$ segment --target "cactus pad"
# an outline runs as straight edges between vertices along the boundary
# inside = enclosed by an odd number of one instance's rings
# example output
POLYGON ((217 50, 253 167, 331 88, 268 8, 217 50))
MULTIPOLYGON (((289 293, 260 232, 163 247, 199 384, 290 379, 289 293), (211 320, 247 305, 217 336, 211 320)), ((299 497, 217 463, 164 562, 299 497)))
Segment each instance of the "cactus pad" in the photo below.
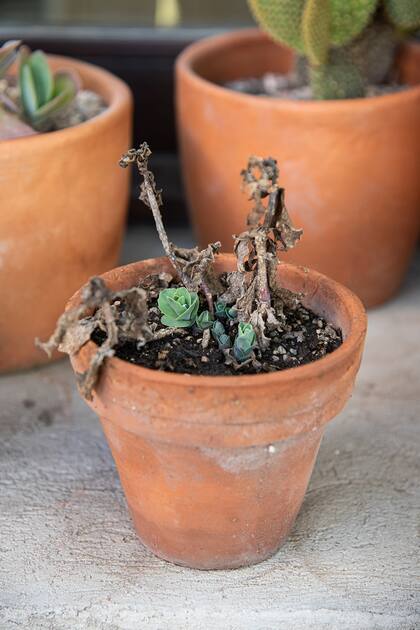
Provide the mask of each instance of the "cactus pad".
POLYGON ((305 0, 247 0, 250 8, 256 20, 264 30, 270 34, 274 39, 282 42, 300 52, 304 53, 305 51, 301 27, 303 14, 305 6, 305 0))
POLYGON ((331 13, 331 44, 338 46, 344 45, 360 34, 369 22, 378 4, 378 0, 340 0, 329 0, 331 13))
POLYGON ((398 27, 402 29, 415 29, 420 27, 420 0, 384 0, 387 13, 391 21, 398 27))
POLYGON ((302 18, 302 32, 306 54, 310 63, 314 65, 324 64, 327 60, 329 46, 330 28, 330 11, 329 13, 330 0, 307 0, 305 6, 302 18))

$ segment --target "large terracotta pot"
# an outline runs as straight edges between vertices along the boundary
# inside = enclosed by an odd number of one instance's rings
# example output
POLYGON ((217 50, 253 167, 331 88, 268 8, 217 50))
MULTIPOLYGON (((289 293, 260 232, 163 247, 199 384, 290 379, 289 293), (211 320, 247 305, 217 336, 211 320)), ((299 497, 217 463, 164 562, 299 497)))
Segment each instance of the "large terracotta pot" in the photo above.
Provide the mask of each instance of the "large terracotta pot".
POLYGON ((412 40, 409 41, 399 50, 398 59, 399 77, 402 83, 405 83, 409 85, 420 85, 420 41, 412 40))
MULTIPOLYGON (((361 358, 366 329, 366 318, 362 303, 349 290, 314 271, 285 264, 279 267, 279 276, 284 287, 303 293, 303 303, 343 330, 344 342, 335 352, 312 364, 266 375, 214 377, 175 374, 139 367, 114 357, 106 362, 90 405, 99 415, 116 463, 134 524, 143 543, 157 555, 175 563, 202 569, 233 568, 258 562, 275 553, 289 533, 303 500, 326 423, 340 411, 350 395, 361 358)), ((167 259, 153 259, 118 268, 102 276, 114 291, 132 287, 145 275, 171 269, 167 259)), ((85 372, 96 348, 90 341, 71 360, 76 373, 85 372)), ((236 264, 233 256, 223 255, 217 261, 218 271, 232 270, 236 264)), ((68 308, 78 305, 80 292, 70 300, 68 308)))
POLYGON ((188 47, 179 57, 176 65, 178 126, 184 178, 193 221, 201 244, 221 240, 224 248, 231 249, 231 235, 242 231, 250 205, 241 190, 239 174, 251 154, 276 157, 280 168, 280 184, 286 188, 286 202, 295 225, 304 229, 304 237, 298 247, 288 253, 284 259, 314 268, 345 284, 357 293, 368 307, 379 304, 393 295, 399 287, 408 265, 420 230, 420 86, 380 97, 337 101, 297 101, 247 95, 220 87, 225 81, 252 76, 260 76, 267 71, 286 72, 292 67, 293 57, 289 50, 274 43, 257 30, 246 30, 201 40, 188 47))
POLYGON ((72 68, 80 74, 83 86, 99 93, 108 105, 106 111, 85 123, 64 130, 0 142, 0 371, 32 366, 47 360, 34 346, 34 337, 46 338, 70 295, 91 276, 112 268, 117 263, 124 227, 128 196, 128 172, 118 167, 118 160, 130 143, 132 103, 130 91, 126 84, 105 70, 69 58, 49 57, 52 67, 72 68))

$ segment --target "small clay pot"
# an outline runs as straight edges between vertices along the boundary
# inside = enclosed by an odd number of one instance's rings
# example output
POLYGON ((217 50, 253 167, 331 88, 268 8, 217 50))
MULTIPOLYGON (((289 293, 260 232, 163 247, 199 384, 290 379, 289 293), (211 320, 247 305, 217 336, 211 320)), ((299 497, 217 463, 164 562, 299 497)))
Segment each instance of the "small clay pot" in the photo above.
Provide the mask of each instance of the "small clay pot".
POLYGON ((118 167, 118 160, 131 142, 132 97, 128 85, 108 72, 89 64, 63 57, 48 56, 52 69, 67 68, 78 72, 84 88, 91 89, 101 95, 107 104, 106 111, 86 122, 63 130, 0 142, 0 372, 33 366, 47 361, 47 356, 34 346, 34 337, 47 338, 70 295, 91 276, 108 270, 117 265, 124 229, 129 187, 129 172, 118 167))
MULTIPOLYGON (((313 363, 277 373, 239 376, 199 376, 176 374, 139 367, 114 357, 106 361, 92 400, 87 402, 99 415, 116 463, 135 526, 142 542, 158 556, 174 563, 201 569, 226 569, 257 563, 272 555, 286 539, 302 503, 326 423, 339 413, 351 393, 360 362, 366 330, 366 316, 361 302, 349 290, 320 274, 302 267, 283 264, 279 266, 279 277, 284 287, 303 293, 303 303, 343 331, 344 342, 336 351, 313 363)), ((104 280, 114 290, 128 289, 148 274, 172 270, 167 259, 152 259, 121 267, 103 275, 104 280)), ((70 360, 76 373, 85 371, 97 347, 90 341, 70 360)), ((220 272, 234 270, 236 260, 230 255, 221 255, 215 268, 220 272)), ((68 308, 76 306, 81 298, 79 291, 68 304, 68 308)))
MULTIPOLYGON (((290 50, 273 42, 257 30, 244 30, 198 41, 184 50, 176 63, 178 129, 184 177, 192 218, 201 245, 220 239, 225 250, 231 250, 232 235, 242 231, 250 205, 240 187, 240 173, 251 154, 277 158, 280 171, 280 183, 286 190, 286 204, 295 225, 304 229, 304 237, 299 245, 285 255, 285 261, 307 265, 348 286, 369 306, 384 302, 397 291, 405 274, 420 231, 420 86, 378 97, 332 101, 301 101, 244 94, 222 87, 224 82, 240 78, 260 76, 267 72, 287 73, 293 65, 293 55, 290 50)), ((403 79, 415 84, 420 64, 420 48, 411 44, 401 55, 403 79)))

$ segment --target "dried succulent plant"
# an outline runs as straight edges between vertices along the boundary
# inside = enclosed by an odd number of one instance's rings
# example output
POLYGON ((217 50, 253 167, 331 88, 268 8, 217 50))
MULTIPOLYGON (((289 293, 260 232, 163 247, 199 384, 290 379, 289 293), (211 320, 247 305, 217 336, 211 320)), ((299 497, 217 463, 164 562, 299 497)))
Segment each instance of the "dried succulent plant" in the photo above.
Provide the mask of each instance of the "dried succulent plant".
POLYGON ((177 279, 184 286, 168 287, 173 277, 166 273, 145 277, 141 286, 117 293, 109 291, 101 279, 93 279, 83 293, 81 305, 74 310, 66 312, 59 321, 55 332, 48 342, 40 345, 49 353, 56 346, 72 355, 89 340, 93 330, 98 328, 107 336, 93 358, 88 371, 79 377, 79 385, 85 395, 90 396, 104 360, 113 355, 117 344, 129 340, 140 346, 175 334, 181 337, 187 333, 185 329, 195 325, 203 331, 201 344, 204 350, 212 336, 223 353, 224 363, 238 370, 251 363, 256 370, 262 368, 254 352, 259 351, 261 357, 271 341, 266 332, 283 329, 283 307, 297 307, 299 297, 279 285, 277 274, 277 251, 292 248, 300 238, 301 232, 293 227, 284 204, 284 190, 278 186, 278 171, 276 160, 252 156, 242 175, 247 190, 254 202, 254 206, 248 218, 248 229, 235 239, 234 249, 237 257, 237 271, 219 276, 214 269, 213 260, 219 244, 213 244, 202 250, 177 248, 168 240, 160 212, 161 197, 147 163, 151 151, 145 143, 137 150, 130 150, 119 163, 123 166, 136 162, 143 181, 140 198, 146 200, 152 211, 162 244, 175 271, 177 279), (158 307, 162 314, 161 323, 168 328, 159 328, 155 322, 149 323, 147 298, 158 298, 158 307), (210 307, 199 314, 200 302, 199 292, 210 307), (232 349, 231 333, 237 330, 232 349))

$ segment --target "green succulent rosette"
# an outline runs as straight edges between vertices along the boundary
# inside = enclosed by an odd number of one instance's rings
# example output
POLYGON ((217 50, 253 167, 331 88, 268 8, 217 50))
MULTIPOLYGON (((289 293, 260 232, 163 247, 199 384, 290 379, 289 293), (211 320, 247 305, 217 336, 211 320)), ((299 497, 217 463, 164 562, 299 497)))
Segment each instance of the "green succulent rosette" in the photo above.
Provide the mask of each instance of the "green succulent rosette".
POLYGON ((256 336, 252 324, 240 322, 238 326, 238 331, 234 343, 233 350, 235 358, 240 362, 242 362, 250 358, 256 343, 256 336))
POLYGON ((161 323, 168 327, 179 328, 185 328, 190 327, 195 323, 199 307, 199 299, 197 293, 189 291, 183 287, 173 288, 163 289, 160 293, 158 299, 158 307, 162 314, 161 323))

